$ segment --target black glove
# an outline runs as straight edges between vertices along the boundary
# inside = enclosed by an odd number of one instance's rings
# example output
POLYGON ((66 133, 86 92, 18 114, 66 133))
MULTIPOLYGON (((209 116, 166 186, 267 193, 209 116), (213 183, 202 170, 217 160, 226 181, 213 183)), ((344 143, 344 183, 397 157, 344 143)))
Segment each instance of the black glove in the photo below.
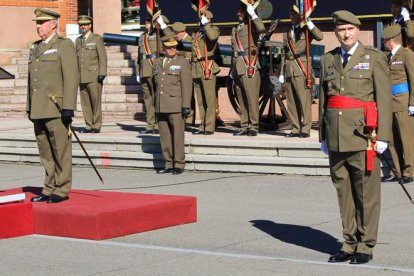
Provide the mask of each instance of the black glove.
POLYGON ((73 118, 74 114, 73 110, 71 110, 63 109, 61 113, 61 117, 62 123, 66 126, 64 127, 69 127, 72 121, 72 116, 73 118))
POLYGON ((97 79, 98 82, 102 84, 106 76, 102 75, 99 75, 97 79))
POLYGON ((188 108, 184 107, 183 109, 182 107, 182 116, 184 117, 188 117, 190 114, 190 108, 188 108))

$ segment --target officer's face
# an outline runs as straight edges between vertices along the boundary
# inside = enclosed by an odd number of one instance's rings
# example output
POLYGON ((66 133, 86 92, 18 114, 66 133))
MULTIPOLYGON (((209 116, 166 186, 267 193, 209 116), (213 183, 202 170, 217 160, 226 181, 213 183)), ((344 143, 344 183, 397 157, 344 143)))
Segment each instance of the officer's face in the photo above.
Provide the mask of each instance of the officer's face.
POLYGON ((151 21, 145 21, 145 28, 149 33, 151 31, 152 23, 151 21))
POLYGON ((395 4, 391 4, 391 12, 393 16, 398 18, 399 17, 400 17, 401 10, 401 6, 395 4))
POLYGON ((383 44, 385 49, 389 51, 392 51, 391 39, 383 39, 383 44))
POLYGON ((241 9, 237 9, 237 15, 239 22, 243 22, 245 17, 245 11, 241 9))
POLYGON ((85 34, 89 31, 91 30, 91 24, 80 24, 80 28, 83 34, 85 34))
POLYGON ((45 40, 53 34, 55 30, 57 25, 55 21, 53 20, 37 20, 36 22, 36 26, 37 32, 39 36, 42 40, 45 40))
POLYGON ((175 56, 176 54, 176 46, 170 47, 164 46, 165 52, 166 57, 171 58, 175 56))
POLYGON ((351 49, 355 44, 358 40, 359 31, 359 27, 356 26, 351 24, 346 24, 344 25, 339 25, 335 26, 335 34, 343 49, 347 51, 351 49))
POLYGON ((300 23, 300 15, 297 13, 293 11, 292 10, 289 14, 292 24, 292 25, 296 25, 300 23))

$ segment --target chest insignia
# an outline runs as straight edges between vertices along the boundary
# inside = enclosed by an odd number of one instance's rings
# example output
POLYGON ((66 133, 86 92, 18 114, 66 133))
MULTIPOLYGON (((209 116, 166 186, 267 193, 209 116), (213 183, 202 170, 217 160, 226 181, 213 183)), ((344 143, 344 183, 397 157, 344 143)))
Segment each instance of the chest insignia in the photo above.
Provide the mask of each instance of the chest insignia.
POLYGON ((403 65, 403 61, 395 61, 390 64, 394 65, 403 65))
POLYGON ((352 70, 370 70, 370 63, 358 63, 357 65, 352 68, 352 70))
POLYGON ((169 70, 174 70, 172 71, 176 70, 180 70, 181 68, 181 66, 179 65, 171 65, 169 68, 169 70))
POLYGON ((45 55, 52 54, 57 52, 57 49, 55 48, 51 49, 49 49, 42 54, 45 55))

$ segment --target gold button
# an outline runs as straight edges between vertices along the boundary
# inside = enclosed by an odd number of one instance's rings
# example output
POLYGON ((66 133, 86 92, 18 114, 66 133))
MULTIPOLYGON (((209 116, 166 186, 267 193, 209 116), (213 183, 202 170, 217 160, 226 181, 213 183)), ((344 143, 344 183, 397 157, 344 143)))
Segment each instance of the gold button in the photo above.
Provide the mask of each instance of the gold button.
POLYGON ((32 90, 35 92, 38 90, 34 89, 32 90))
POLYGON ((38 79, 34 79, 34 82, 38 81, 36 80, 38 79))
POLYGON ((40 61, 38 60, 40 59, 36 59, 36 62, 40 61))
POLYGON ((162 90, 160 93, 161 94, 163 94, 162 90))
POLYGON ((33 70, 36 72, 39 70, 37 69, 33 70))
POLYGON ((341 79, 344 79, 344 76, 341 76, 341 79))
POLYGON ((341 91, 344 91, 344 88, 341 88, 341 91))

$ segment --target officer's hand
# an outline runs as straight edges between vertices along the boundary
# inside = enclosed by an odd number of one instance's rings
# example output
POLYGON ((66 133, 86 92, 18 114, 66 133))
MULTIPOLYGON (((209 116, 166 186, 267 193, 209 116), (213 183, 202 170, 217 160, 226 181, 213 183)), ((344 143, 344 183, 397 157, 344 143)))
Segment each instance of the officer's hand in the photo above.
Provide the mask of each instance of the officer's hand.
POLYGON ((280 83, 283 84, 285 81, 284 75, 280 75, 279 78, 278 77, 280 83))
POLYGON ((161 29, 165 29, 167 26, 163 20, 162 16, 161 15, 156 18, 156 22, 160 25, 161 29))
POLYGON ((259 17, 257 15, 255 12, 254 7, 250 4, 248 4, 247 7, 247 11, 249 15, 250 15, 253 20, 259 17))
POLYGON ((182 116, 185 118, 189 116, 190 114, 190 108, 188 108, 184 107, 183 109, 182 107, 182 116))
POLYGON ((74 114, 73 110, 63 109, 61 113, 61 119, 63 124, 68 128, 69 126, 72 122, 72 118, 74 115, 74 114))
POLYGON ((204 26, 208 24, 209 22, 209 21, 206 16, 202 15, 204 16, 201 16, 200 22, 202 26, 204 26))
POLYGON ((314 24, 308 16, 306 19, 306 24, 309 30, 312 30, 315 26, 314 24))
POLYGON ((320 147, 321 151, 327 155, 329 155, 329 151, 327 147, 326 141, 322 141, 320 147))
POLYGON ((401 16, 403 17, 404 21, 406 21, 410 20, 410 15, 408 10, 404 7, 401 9, 401 16))
POLYGON ((139 85, 141 83, 140 78, 140 76, 136 76, 136 80, 139 85))
POLYGON ((408 110, 409 116, 414 116, 414 106, 409 106, 408 110))
POLYGON ((384 153, 388 146, 388 143, 383 141, 376 141, 375 144, 375 148, 374 148, 376 152, 380 154, 384 153))
POLYGON ((97 79, 98 82, 102 84, 106 76, 102 75, 99 75, 97 79))

